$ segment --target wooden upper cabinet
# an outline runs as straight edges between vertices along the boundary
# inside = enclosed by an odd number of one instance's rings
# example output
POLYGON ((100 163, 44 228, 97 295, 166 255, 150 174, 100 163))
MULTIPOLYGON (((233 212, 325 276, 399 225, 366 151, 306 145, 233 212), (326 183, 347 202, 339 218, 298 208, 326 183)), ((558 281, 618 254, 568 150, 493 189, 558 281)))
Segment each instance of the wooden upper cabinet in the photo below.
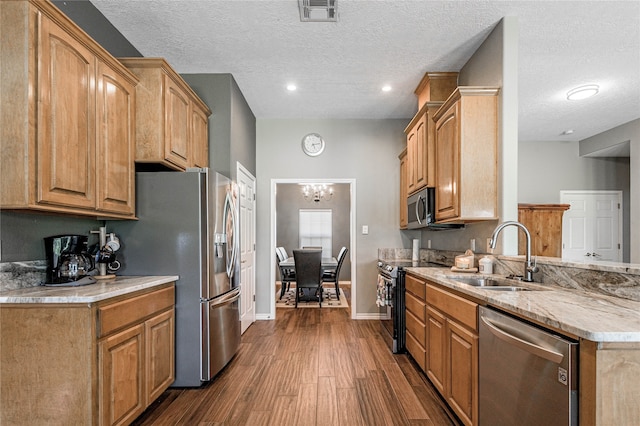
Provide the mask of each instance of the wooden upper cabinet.
POLYGON ((0 11, 0 25, 5 33, 14 35, 2 41, 3 77, 0 81, 0 101, 3 106, 0 129, 3 148, 0 164, 3 175, 3 187, 0 193, 0 207, 4 209, 33 210, 107 218, 132 218, 135 212, 133 187, 134 165, 131 148, 134 122, 135 88, 137 78, 48 1, 3 2, 0 11))
POLYGON ((436 173, 436 222, 469 222, 481 220, 497 220, 497 158, 498 124, 497 101, 499 89, 494 87, 470 87, 459 87, 433 116, 435 121, 436 173))
MULTIPOLYGON (((418 111, 405 130, 407 144, 406 167, 406 179, 407 195, 410 195, 426 187, 434 187, 436 183, 435 129, 434 114, 439 109, 443 102, 454 90, 456 86, 458 73, 450 72, 426 73, 414 92, 418 98, 418 111)), ((406 203, 406 198, 401 200, 401 206, 406 203)))
POLYGON ((135 209, 134 131, 135 125, 135 86, 112 70, 102 62, 98 62, 97 121, 97 160, 96 175, 110 177, 105 179, 99 179, 97 183, 97 204, 98 210, 124 214, 133 214, 135 209))
POLYGON ((155 163, 176 170, 184 170, 189 167, 208 167, 208 117, 211 111, 189 86, 163 58, 120 58, 121 62, 139 78, 140 82, 136 89, 137 96, 135 161, 141 163, 155 163))
POLYGON ((435 186, 435 124, 433 120, 433 116, 443 102, 427 102, 420 110, 405 130, 407 142, 407 186, 409 195, 427 186, 431 187, 435 186))
POLYGON ((407 168, 407 148, 399 155, 400 165, 400 205, 400 229, 406 229, 408 225, 408 220, 407 199, 408 195, 407 168))
POLYGON ((192 163, 194 167, 208 167, 209 161, 208 136, 208 114, 200 108, 196 107, 192 102, 190 110, 191 112, 191 134, 190 138, 192 158, 192 163))
MULTIPOLYGON (((531 236, 531 254, 538 256, 557 257, 562 257, 562 220, 564 212, 570 208, 570 204, 518 204, 518 221, 527 227, 531 236)), ((519 244, 519 254, 525 254, 526 248, 526 240, 523 232, 519 232, 518 236, 519 244)))
POLYGON ((75 41, 71 33, 59 26, 45 15, 41 18, 40 49, 40 66, 37 73, 38 126, 37 166, 37 202, 74 207, 93 208, 95 204, 95 177, 94 173, 96 157, 95 146, 95 80, 96 64, 95 55, 83 45, 75 41))

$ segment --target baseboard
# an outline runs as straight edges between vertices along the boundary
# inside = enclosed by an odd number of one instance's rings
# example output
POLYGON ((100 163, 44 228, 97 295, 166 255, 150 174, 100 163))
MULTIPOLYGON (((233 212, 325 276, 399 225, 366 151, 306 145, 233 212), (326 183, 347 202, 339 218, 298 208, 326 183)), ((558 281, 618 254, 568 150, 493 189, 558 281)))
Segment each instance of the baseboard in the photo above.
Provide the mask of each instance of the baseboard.
POLYGON ((386 319, 386 315, 385 315, 378 313, 356 313, 355 317, 352 319, 361 320, 377 320, 386 319))
POLYGON ((256 314, 256 320, 274 320, 274 318, 272 315, 268 314, 256 314))

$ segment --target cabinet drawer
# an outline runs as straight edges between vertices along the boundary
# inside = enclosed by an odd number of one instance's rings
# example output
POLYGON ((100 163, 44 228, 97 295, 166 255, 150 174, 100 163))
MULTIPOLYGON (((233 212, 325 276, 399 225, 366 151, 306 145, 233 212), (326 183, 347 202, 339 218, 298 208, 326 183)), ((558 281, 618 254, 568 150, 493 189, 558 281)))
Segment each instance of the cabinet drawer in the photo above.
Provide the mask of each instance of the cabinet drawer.
POLYGON ((412 293, 419 299, 425 301, 425 282, 409 275, 406 275, 405 281, 406 291, 412 293))
POLYGON ((103 337, 114 331, 131 324, 139 322, 155 313, 171 307, 175 304, 174 286, 172 286, 138 296, 135 296, 118 302, 103 306, 98 309, 98 337, 103 337))
POLYGON ((427 370, 426 369, 426 353, 425 349, 411 334, 407 333, 406 338, 406 346, 407 350, 411 355, 423 371, 427 370))
POLYGON ((410 293, 406 293, 406 302, 405 300, 406 305, 406 309, 410 312, 422 322, 424 323, 425 319, 425 308, 426 304, 422 301, 418 299, 410 293))
POLYGON ((426 335, 425 323, 421 321, 409 312, 406 312, 406 329, 408 334, 410 333, 418 342, 421 346, 425 347, 426 335))
POLYGON ((463 298, 440 289, 427 283, 427 298, 429 305, 433 306, 450 317, 472 330, 477 331, 477 304, 463 298))

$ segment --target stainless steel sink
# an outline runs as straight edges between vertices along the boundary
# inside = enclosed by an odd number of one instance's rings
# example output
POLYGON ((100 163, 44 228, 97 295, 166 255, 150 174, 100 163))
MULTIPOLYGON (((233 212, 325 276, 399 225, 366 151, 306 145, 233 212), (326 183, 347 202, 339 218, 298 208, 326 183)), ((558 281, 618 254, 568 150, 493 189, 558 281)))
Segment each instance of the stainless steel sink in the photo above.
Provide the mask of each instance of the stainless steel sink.
POLYGON ((477 287, 482 287, 483 289, 497 291, 526 291, 537 290, 537 288, 532 288, 518 285, 514 285, 513 281, 507 280, 497 280, 492 278, 476 277, 457 277, 451 279, 457 282, 477 287))

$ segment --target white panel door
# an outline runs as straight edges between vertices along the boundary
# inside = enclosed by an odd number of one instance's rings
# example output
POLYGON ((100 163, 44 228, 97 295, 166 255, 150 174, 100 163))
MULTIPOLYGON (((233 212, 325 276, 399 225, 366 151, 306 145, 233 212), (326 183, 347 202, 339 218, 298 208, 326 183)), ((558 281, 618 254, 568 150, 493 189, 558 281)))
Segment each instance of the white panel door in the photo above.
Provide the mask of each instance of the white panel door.
POLYGON ((563 243, 562 258, 569 260, 592 261, 609 261, 620 262, 622 258, 622 234, 621 230, 622 222, 621 213, 622 193, 618 191, 561 191, 561 202, 572 206, 563 216, 563 243))
POLYGON ((247 328, 256 320, 255 297, 255 225, 256 221, 255 198, 255 177, 238 163, 237 175, 239 190, 240 203, 241 268, 240 272, 241 276, 241 292, 240 305, 241 333, 244 333, 247 328))

